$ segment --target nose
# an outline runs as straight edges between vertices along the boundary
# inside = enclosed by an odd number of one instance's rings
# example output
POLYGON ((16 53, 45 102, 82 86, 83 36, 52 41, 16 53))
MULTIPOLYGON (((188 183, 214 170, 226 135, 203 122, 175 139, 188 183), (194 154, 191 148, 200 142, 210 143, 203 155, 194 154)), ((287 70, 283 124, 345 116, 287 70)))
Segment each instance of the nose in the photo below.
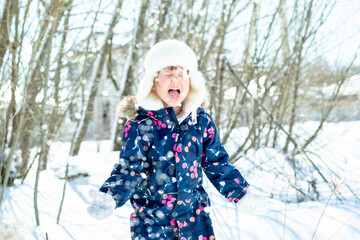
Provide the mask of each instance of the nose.
POLYGON ((180 81, 180 76, 173 75, 173 77, 171 79, 172 82, 179 81, 180 81))

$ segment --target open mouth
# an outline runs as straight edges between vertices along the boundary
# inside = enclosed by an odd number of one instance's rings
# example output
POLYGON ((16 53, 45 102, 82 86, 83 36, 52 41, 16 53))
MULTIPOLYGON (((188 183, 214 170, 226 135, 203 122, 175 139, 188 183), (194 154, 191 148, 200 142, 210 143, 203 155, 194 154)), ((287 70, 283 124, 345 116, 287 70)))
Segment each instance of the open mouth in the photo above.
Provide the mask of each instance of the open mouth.
POLYGON ((180 89, 176 88, 171 88, 170 90, 169 88, 169 93, 174 91, 178 93, 179 95, 180 93, 180 89))
POLYGON ((170 90, 168 91, 171 98, 175 100, 179 98, 180 94, 180 89, 176 88, 170 88, 172 89, 168 89, 170 90))

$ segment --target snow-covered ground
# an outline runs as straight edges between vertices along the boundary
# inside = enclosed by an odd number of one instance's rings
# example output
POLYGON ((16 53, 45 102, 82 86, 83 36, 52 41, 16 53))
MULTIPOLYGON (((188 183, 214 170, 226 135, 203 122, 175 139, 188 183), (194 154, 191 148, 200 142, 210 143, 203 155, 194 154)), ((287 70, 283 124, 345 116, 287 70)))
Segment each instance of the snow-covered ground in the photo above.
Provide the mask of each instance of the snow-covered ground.
MULTIPOLYGON (((100 221, 95 220, 87 215, 86 209, 91 200, 88 195, 89 189, 97 189, 109 175, 113 165, 117 161, 119 152, 109 152, 109 142, 101 142, 100 153, 96 152, 97 147, 96 142, 84 142, 78 157, 68 158, 69 143, 54 143, 51 152, 51 159, 48 170, 41 172, 38 200, 40 216, 40 226, 36 227, 33 199, 33 189, 35 174, 31 171, 23 184, 7 188, 4 201, 1 207, 0 220, 0 239, 40 239, 61 240, 73 239, 77 240, 118 239, 130 239, 129 220, 132 209, 129 203, 121 208, 115 210, 114 215, 107 219, 100 221), (61 178, 63 176, 67 159, 70 164, 70 174, 89 173, 89 177, 80 177, 68 182, 66 190, 66 196, 60 219, 60 225, 56 223, 64 182, 61 178), (13 237, 4 237, 5 231, 12 232, 13 237)), ((266 171, 277 162, 280 166, 284 158, 273 149, 263 149, 248 153, 248 158, 244 158, 237 166, 258 192, 268 195, 267 210, 259 215, 242 210, 239 206, 228 202, 207 183, 207 188, 212 200, 212 207, 211 214, 217 240, 238 239, 335 239, 343 240, 350 239, 360 239, 360 204, 344 185, 339 192, 346 196, 347 200, 341 203, 334 197, 326 186, 319 187, 320 195, 320 200, 297 203, 284 201, 295 199, 295 192, 290 190, 286 181, 266 171), (261 165, 262 173, 257 166, 250 168, 252 164, 261 165), (272 199, 270 192, 276 193, 272 199)), ((345 183, 360 196, 360 134, 360 122, 350 122, 346 123, 327 124, 314 145, 312 150, 316 152, 316 161, 321 165, 326 174, 327 166, 335 170, 338 175, 344 178, 345 183)), ((314 124, 308 123, 301 126, 310 132, 314 124)))

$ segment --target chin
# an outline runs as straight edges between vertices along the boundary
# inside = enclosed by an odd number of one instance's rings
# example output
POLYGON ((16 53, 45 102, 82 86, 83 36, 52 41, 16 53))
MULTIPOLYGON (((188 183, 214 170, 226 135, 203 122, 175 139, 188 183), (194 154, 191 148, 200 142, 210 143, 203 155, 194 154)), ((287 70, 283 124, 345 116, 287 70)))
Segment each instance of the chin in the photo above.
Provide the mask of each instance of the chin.
POLYGON ((183 101, 183 100, 172 101, 170 100, 167 102, 165 103, 170 107, 179 107, 177 106, 182 105, 183 101))
POLYGON ((169 107, 177 107, 181 106, 181 103, 171 103, 173 104, 168 104, 169 107))

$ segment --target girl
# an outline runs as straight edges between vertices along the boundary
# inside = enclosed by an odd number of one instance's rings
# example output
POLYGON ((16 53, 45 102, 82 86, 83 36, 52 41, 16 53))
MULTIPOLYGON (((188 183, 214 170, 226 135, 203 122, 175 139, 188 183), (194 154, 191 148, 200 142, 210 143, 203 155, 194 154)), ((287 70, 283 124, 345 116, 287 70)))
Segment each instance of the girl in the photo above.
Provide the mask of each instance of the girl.
POLYGON ((139 84, 137 96, 127 97, 119 105, 118 110, 119 116, 126 116, 130 119, 126 125, 123 136, 119 162, 114 167, 110 176, 98 191, 91 190, 90 195, 93 199, 93 203, 88 207, 88 213, 99 220, 111 215, 114 208, 121 207, 129 198, 135 211, 131 216, 131 239, 146 240, 150 239, 169 240, 175 239, 184 240, 211 240, 215 239, 211 221, 209 214, 210 200, 208 195, 202 186, 204 173, 221 194, 231 201, 243 203, 249 208, 257 206, 257 197, 253 193, 250 201, 249 185, 237 169, 227 163, 229 157, 222 145, 214 123, 210 116, 201 108, 207 93, 202 75, 198 70, 197 60, 194 52, 185 43, 175 40, 165 40, 153 46, 148 53, 144 61, 145 69, 145 75, 139 84))

